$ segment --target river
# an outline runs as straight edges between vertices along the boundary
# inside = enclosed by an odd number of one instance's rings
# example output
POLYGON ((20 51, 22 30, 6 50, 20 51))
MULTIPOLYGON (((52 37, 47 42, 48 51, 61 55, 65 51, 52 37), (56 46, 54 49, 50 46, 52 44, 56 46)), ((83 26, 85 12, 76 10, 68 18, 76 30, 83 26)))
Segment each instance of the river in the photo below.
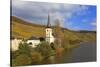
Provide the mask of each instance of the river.
POLYGON ((63 59, 62 58, 62 63, 66 63, 69 62, 67 63, 78 62, 83 62, 96 61, 96 43, 91 43, 87 42, 89 43, 85 42, 87 43, 81 43, 79 47, 72 49, 74 50, 69 51, 69 58, 68 56, 68 52, 63 55, 62 57, 63 59), (68 60, 67 61, 67 59, 68 59, 68 60))
POLYGON ((56 60, 54 56, 52 56, 50 61, 52 61, 48 63, 47 61, 47 65, 48 64, 52 63, 50 64, 61 63, 70 63, 79 62, 83 62, 96 61, 96 44, 94 41, 93 43, 85 42, 86 43, 81 43, 79 47, 74 48, 70 50, 71 49, 64 51, 65 52, 61 55, 63 56, 57 57, 56 60))

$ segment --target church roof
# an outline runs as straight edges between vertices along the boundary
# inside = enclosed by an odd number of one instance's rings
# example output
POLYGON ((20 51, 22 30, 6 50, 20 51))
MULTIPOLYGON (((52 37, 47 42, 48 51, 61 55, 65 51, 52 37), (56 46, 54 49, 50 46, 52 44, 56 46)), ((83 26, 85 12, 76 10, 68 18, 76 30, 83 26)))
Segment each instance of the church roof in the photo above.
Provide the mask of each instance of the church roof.
POLYGON ((50 20, 50 15, 48 13, 48 17, 47 28, 50 28, 51 27, 50 20))

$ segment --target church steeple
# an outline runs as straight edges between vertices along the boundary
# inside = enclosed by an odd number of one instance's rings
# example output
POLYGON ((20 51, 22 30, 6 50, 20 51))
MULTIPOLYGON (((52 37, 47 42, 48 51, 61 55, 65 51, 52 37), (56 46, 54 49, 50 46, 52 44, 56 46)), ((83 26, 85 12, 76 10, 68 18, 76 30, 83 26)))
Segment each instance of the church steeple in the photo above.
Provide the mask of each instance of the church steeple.
POLYGON ((46 42, 50 43, 48 44, 54 43, 54 36, 52 34, 52 30, 50 22, 50 14, 48 14, 47 25, 46 30, 45 28, 46 34, 46 42))
POLYGON ((48 17, 47 28, 50 28, 51 27, 50 20, 50 14, 48 14, 48 17))

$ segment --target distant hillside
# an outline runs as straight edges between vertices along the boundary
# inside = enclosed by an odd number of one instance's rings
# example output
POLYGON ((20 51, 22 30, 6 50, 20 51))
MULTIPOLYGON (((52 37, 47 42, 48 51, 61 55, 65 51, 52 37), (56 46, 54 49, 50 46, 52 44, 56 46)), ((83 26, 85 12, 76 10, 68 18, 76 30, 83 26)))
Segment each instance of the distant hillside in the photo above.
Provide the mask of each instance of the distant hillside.
MULTIPOLYGON (((47 26, 41 25, 40 25, 32 23, 27 22, 21 19, 14 16, 12 16, 11 19, 12 23, 11 21, 11 30, 12 28, 11 32, 11 36, 14 37, 22 38, 26 38, 26 39, 32 36, 39 37, 45 37, 45 27, 47 26)), ((69 40, 80 40, 85 41, 94 40, 92 41, 96 40, 96 32, 94 31, 73 31, 63 28, 62 29, 62 30, 64 34, 68 41, 69 40)))
POLYGON ((11 36, 16 37, 23 38, 27 38, 33 36, 39 37, 43 36, 44 38, 45 34, 45 26, 35 24, 31 23, 29 23, 18 18, 13 16, 14 17, 10 17, 12 18, 11 21, 12 19, 11 26, 11 30, 12 28, 11 32, 11 36))

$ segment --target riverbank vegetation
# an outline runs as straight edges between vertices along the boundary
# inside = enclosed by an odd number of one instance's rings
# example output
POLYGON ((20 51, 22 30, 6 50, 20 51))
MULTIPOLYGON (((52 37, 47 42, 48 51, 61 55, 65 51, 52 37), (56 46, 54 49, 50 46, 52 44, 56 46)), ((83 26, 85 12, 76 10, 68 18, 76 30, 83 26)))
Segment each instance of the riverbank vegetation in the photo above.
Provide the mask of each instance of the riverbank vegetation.
MULTIPOLYGON (((31 65, 44 64, 51 63, 50 59, 53 57, 56 57, 54 58, 55 60, 60 57, 62 56, 60 55, 62 55, 64 50, 73 48, 73 47, 69 45, 69 47, 68 46, 65 47, 57 47, 56 48, 56 44, 54 44, 55 46, 54 45, 52 49, 52 47, 49 43, 44 41, 39 44, 34 48, 32 48, 26 41, 22 41, 24 42, 20 43, 19 48, 17 51, 11 51, 11 66, 20 66, 31 65), (67 47, 68 47, 67 49, 66 47, 67 47)), ((58 62, 57 60, 56 62, 58 62)))
POLYGON ((33 48, 28 44, 24 41, 23 43, 20 43, 19 49, 16 51, 11 51, 11 66, 18 66, 29 65, 34 64, 32 65, 37 64, 43 64, 41 62, 45 61, 45 60, 49 59, 50 56, 55 55, 55 53, 53 49, 51 47, 47 42, 43 42, 38 45, 34 48, 33 48))

